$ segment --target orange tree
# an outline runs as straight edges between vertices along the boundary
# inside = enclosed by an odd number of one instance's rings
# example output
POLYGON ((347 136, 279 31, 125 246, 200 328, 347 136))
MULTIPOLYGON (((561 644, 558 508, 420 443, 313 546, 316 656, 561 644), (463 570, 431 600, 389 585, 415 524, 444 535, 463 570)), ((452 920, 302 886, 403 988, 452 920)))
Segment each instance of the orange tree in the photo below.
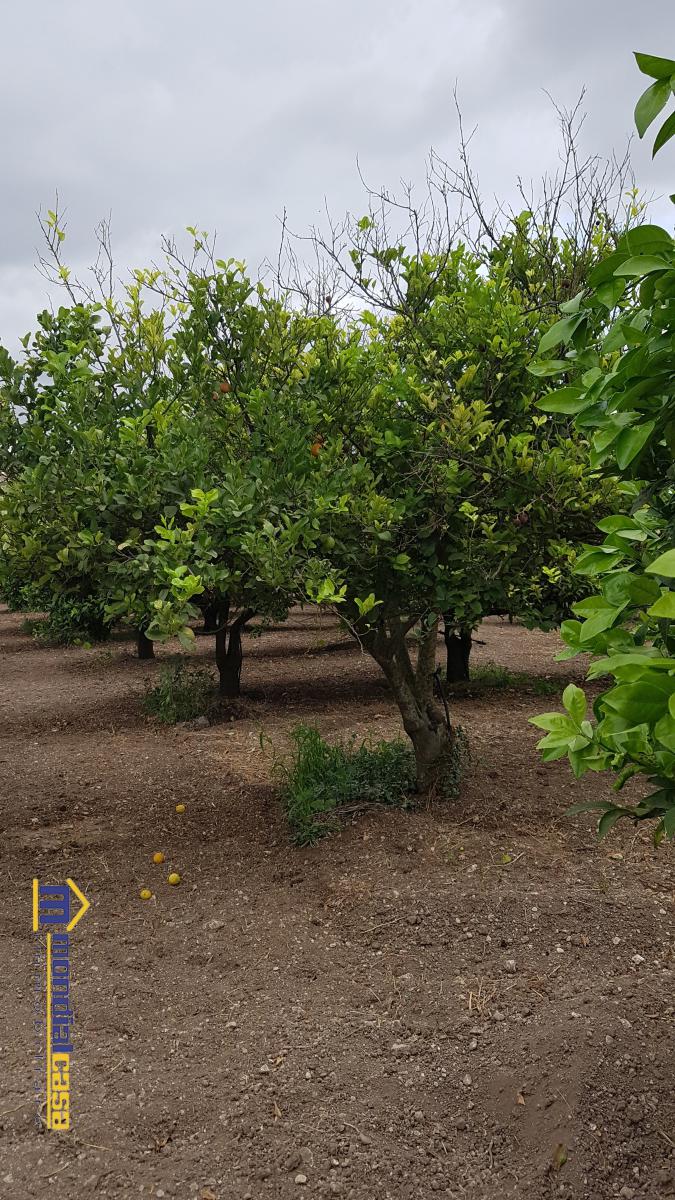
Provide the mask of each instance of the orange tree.
POLYGON ((101 626, 119 620, 139 630, 139 656, 150 656, 154 641, 177 635, 187 648, 193 643, 193 622, 202 610, 215 636, 215 654, 222 694, 237 695, 240 682, 243 628, 252 615, 281 618, 293 594, 292 541, 304 518, 300 468, 309 458, 305 434, 279 420, 288 393, 302 384, 301 357, 311 324, 248 280, 241 265, 217 260, 195 231, 193 256, 183 263, 168 246, 166 270, 135 271, 119 300, 108 295, 101 303, 78 297, 69 282, 70 300, 55 316, 41 314, 36 335, 26 339, 24 360, 18 364, 5 352, 0 356, 1 444, 6 478, 0 490, 0 586, 6 598, 21 603, 21 597, 50 611, 50 625, 68 636, 66 616, 79 635, 84 616, 95 610, 101 626))
POLYGON ((455 730, 437 678, 436 661, 439 621, 446 612, 467 612, 467 622, 476 620, 476 587, 491 588, 495 606, 526 590, 538 569, 537 553, 553 563, 562 528, 588 527, 588 513, 605 503, 613 487, 588 471, 585 443, 535 416, 514 431, 484 398, 453 382, 444 371, 426 369, 425 357, 408 353, 396 323, 367 313, 346 331, 327 318, 307 355, 308 387, 302 411, 309 439, 322 448, 311 460, 315 480, 311 523, 317 534, 304 567, 305 587, 314 601, 334 605, 352 634, 379 664, 389 683, 415 751, 419 791, 440 787, 455 754, 455 730))
POLYGON ((172 513, 203 472, 202 442, 193 436, 189 414, 175 410, 170 369, 171 344, 163 329, 161 314, 133 315, 132 306, 115 311, 119 338, 110 339, 111 328, 102 321, 102 305, 76 303, 39 316, 36 334, 25 339, 25 356, 19 364, 3 353, 1 394, 6 418, 3 442, 7 475, 0 493, 0 587, 8 600, 48 611, 50 631, 67 640, 74 636, 100 636, 121 615, 139 630, 139 650, 146 655, 153 645, 145 636, 158 590, 172 583, 166 560, 159 578, 152 575, 142 557, 131 553, 132 547, 153 533, 155 524, 172 513), (161 388, 154 385, 146 360, 162 365, 161 388), (124 605, 119 604, 120 588, 124 593, 124 605))

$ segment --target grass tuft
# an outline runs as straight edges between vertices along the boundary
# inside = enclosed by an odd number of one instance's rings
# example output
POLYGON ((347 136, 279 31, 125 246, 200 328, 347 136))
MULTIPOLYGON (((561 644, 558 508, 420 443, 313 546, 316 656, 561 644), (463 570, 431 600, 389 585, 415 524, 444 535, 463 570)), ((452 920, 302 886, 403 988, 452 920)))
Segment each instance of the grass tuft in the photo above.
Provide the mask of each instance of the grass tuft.
POLYGON ((368 804, 404 805, 409 803, 415 780, 415 761, 413 751, 402 740, 373 742, 365 740, 358 745, 355 734, 344 743, 331 745, 324 741, 316 728, 299 725, 291 733, 295 749, 289 759, 276 761, 274 771, 281 783, 282 800, 294 840, 297 844, 309 844, 338 827, 337 817, 349 810, 368 804))
POLYGON ((181 663, 172 667, 162 667, 157 683, 147 691, 144 701, 145 711, 167 724, 175 724, 180 721, 193 719, 205 714, 213 698, 214 680, 209 671, 203 668, 190 668, 181 663))
POLYGON ((504 666, 491 662, 486 663, 470 668, 470 679, 468 683, 452 684, 447 685, 450 690, 465 691, 474 688, 482 690, 496 690, 517 689, 543 696, 557 694, 560 689, 560 681, 521 672, 514 673, 504 666))
MULTIPOLYGON (((371 804, 404 807, 413 805, 416 774, 414 753, 408 743, 400 740, 374 742, 366 739, 359 744, 355 734, 345 742, 332 745, 324 741, 316 728, 300 725, 292 731, 294 748, 290 757, 275 764, 275 773, 280 782, 282 800, 294 842, 301 845, 313 843, 322 836, 337 829, 340 817, 371 804)), ((453 798, 457 795, 462 768, 466 753, 466 740, 461 729, 456 731, 455 753, 444 778, 440 794, 445 798, 453 798)))

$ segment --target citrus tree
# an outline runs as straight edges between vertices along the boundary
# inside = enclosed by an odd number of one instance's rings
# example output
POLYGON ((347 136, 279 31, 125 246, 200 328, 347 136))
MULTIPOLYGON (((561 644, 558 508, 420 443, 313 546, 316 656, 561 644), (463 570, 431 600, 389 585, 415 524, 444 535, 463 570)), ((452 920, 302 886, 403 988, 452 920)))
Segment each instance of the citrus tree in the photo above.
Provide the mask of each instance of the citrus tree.
POLYGON ((439 623, 447 611, 467 612, 467 623, 476 620, 476 580, 501 605, 530 571, 534 545, 550 556, 565 515, 601 498, 604 484, 589 483, 582 440, 562 439, 550 423, 550 437, 540 434, 547 423, 538 416, 515 431, 493 411, 483 396, 453 385, 450 370, 429 369, 424 357, 410 355, 395 321, 367 312, 346 330, 326 316, 307 355, 308 386, 301 416, 316 453, 311 460, 316 479, 311 524, 317 535, 308 547, 304 581, 309 596, 317 602, 334 605, 350 631, 379 664, 389 682, 415 750, 419 791, 441 787, 444 773, 453 759, 455 731, 438 685, 436 663, 439 623))
POLYGON ((4 441, 8 470, 1 496, 3 591, 7 596, 27 585, 39 587, 41 603, 51 611, 64 599, 72 608, 93 602, 108 622, 121 621, 138 629, 140 657, 150 656, 154 641, 177 636, 187 648, 194 643, 193 623, 201 611, 213 635, 222 694, 239 694, 243 629, 252 616, 281 619, 298 593, 292 546, 307 524, 303 484, 311 457, 305 429, 282 418, 306 383, 302 361, 312 323, 248 280, 242 265, 218 260, 195 230, 193 255, 185 262, 168 246, 166 270, 135 271, 120 300, 75 302, 61 308, 55 321, 43 313, 36 337, 26 339, 24 363, 3 357, 4 441))
MULTIPOLYGON (((200 420, 200 436, 207 449, 208 481, 182 504, 179 515, 188 522, 189 542, 184 549, 190 572, 197 572, 203 586, 198 601, 208 628, 213 634, 222 695, 239 695, 243 631, 252 617, 280 620, 298 596, 294 543, 307 528, 305 487, 309 454, 305 427, 288 419, 306 385, 305 352, 313 334, 314 322, 247 276, 242 263, 217 259, 205 235, 193 231, 193 252, 188 260, 181 258, 172 245, 168 247, 169 268, 156 284, 180 315, 175 332, 180 394, 200 420)), ((164 618, 171 625, 181 619, 180 613, 168 605, 164 618)), ((166 627, 156 619, 150 635, 159 636, 166 627)), ((170 536, 165 529, 159 533, 164 541, 170 536)))
POLYGON ((104 626, 123 616, 138 629, 140 656, 152 654, 152 643, 146 636, 158 589, 179 585, 165 561, 158 580, 140 555, 133 559, 128 549, 153 532, 156 522, 172 513, 198 480, 203 464, 200 440, 189 436, 189 413, 177 403, 173 345, 162 310, 144 308, 141 282, 132 279, 121 302, 78 300, 70 286, 70 304, 39 316, 36 334, 25 337, 23 362, 16 363, 4 352, 1 363, 3 409, 8 415, 3 446, 7 463, 6 480, 0 494, 1 540, 0 572, 4 594, 15 593, 22 583, 36 588, 41 607, 71 614, 76 625, 80 611, 96 610, 104 626))

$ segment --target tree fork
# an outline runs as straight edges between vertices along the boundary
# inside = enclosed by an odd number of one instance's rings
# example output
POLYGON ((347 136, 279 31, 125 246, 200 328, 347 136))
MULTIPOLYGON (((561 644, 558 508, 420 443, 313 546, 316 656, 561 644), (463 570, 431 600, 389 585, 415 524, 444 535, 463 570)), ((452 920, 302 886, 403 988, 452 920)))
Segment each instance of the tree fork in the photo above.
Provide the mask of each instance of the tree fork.
POLYGON ((219 694, 225 698, 236 698, 240 696, 240 684, 243 655, 242 644, 242 634, 246 624, 255 615, 253 610, 246 609, 228 626, 227 617, 220 623, 216 633, 216 663, 219 674, 219 694))

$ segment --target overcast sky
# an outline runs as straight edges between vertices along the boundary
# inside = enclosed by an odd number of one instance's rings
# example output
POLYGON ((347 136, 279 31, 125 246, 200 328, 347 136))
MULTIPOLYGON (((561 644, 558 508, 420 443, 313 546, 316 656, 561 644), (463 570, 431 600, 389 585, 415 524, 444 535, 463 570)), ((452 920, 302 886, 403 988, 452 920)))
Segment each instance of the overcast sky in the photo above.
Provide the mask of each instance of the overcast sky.
MULTIPOLYGON (((333 212, 365 210, 355 159, 370 182, 395 187, 399 179, 421 180, 430 145, 452 162, 458 141, 452 91, 457 83, 467 126, 478 126, 472 149, 485 191, 509 198, 517 174, 536 177, 556 164, 556 119, 544 89, 562 105, 571 105, 586 85, 584 148, 602 153, 624 148, 637 96, 648 82, 633 65, 632 50, 675 57, 675 0, 378 0, 117 0, 108 6, 85 0, 5 0, 0 11, 3 203, 0 227, 0 340, 9 346, 33 325, 32 314, 47 301, 46 285, 36 272, 37 210, 52 207, 56 190, 68 214, 68 259, 81 271, 93 259, 93 227, 111 212, 116 258, 120 271, 155 257, 162 232, 178 234, 190 223, 218 233, 220 255, 247 259, 253 267, 276 250, 283 208, 295 230, 304 231, 320 217, 325 196, 333 212)), ((649 147, 635 140, 632 154, 638 185, 662 196, 675 189, 675 152, 665 149, 652 165, 649 147)), ((654 218, 672 223, 672 207, 664 199, 655 206, 654 218)))

